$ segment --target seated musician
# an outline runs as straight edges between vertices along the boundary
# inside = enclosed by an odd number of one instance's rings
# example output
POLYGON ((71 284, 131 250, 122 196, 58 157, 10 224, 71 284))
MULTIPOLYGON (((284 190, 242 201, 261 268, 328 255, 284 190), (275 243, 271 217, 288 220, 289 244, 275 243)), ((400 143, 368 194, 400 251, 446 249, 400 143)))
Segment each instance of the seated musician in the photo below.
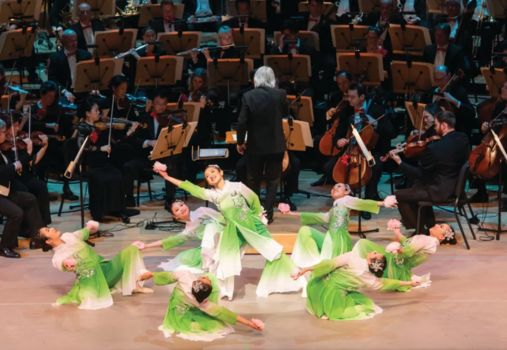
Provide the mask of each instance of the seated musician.
MULTIPOLYGON (((352 81, 352 76, 349 72, 341 71, 336 74, 336 83, 338 87, 338 90, 332 93, 326 103, 327 107, 326 118, 331 126, 339 116, 337 112, 337 106, 340 110, 348 106, 348 91, 352 81)), ((324 155, 320 152, 319 145, 323 135, 315 136, 314 142, 315 160, 315 169, 318 174, 323 173, 323 165, 329 160, 329 156, 324 155)), ((322 186, 328 183, 333 183, 332 177, 328 179, 325 173, 320 179, 310 185, 313 186, 322 186)), ((338 140, 337 136, 335 133, 334 145, 338 140)))
POLYGON ((299 38, 299 31, 297 22, 293 20, 288 20, 284 22, 280 38, 278 42, 278 45, 273 47, 271 54, 275 55, 286 54, 293 54, 308 55, 311 57, 311 61, 312 65, 316 65, 318 57, 317 56, 318 53, 314 47, 303 42, 299 38), (292 43, 290 44, 285 44, 284 41, 297 41, 297 44, 292 43))
POLYGON ((78 48, 82 50, 89 51, 92 56, 95 50, 91 48, 87 48, 87 45, 93 45, 95 42, 95 33, 101 31, 106 31, 105 27, 100 20, 92 19, 92 10, 91 6, 87 3, 81 3, 78 8, 78 13, 79 21, 69 28, 75 32, 77 36, 78 42, 78 48))
POLYGON ((62 41, 65 50, 61 50, 51 55, 49 59, 48 75, 48 79, 56 83, 58 88, 60 89, 65 98, 61 97, 64 102, 76 103, 76 97, 80 99, 85 98, 82 96, 75 96, 73 92, 74 86, 74 78, 76 74, 76 67, 79 62, 91 59, 92 57, 88 51, 82 50, 77 47, 78 42, 76 33, 72 30, 67 30, 63 31, 62 41))
POLYGON ((279 31, 284 21, 288 18, 295 16, 299 16, 299 1, 289 0, 269 0, 265 1, 266 5, 267 27, 270 34, 274 31, 279 31))
POLYGON ((494 58, 493 62, 493 66, 494 68, 503 69, 507 67, 507 40, 504 40, 504 41, 496 51, 498 51, 504 55, 506 56, 498 56, 494 58))
MULTIPOLYGON (((428 145, 422 155, 418 166, 413 166, 403 162, 397 154, 389 153, 389 157, 395 160, 399 167, 400 172, 416 180, 415 185, 410 188, 398 190, 394 193, 398 202, 398 207, 404 226, 408 229, 416 229, 417 222, 418 202, 423 201, 445 202, 452 199, 454 195, 459 172, 468 159, 469 151, 469 144, 466 135, 454 130, 456 119, 451 111, 442 111, 435 116, 435 129, 441 140, 428 145)), ((434 213, 432 207, 424 207, 421 211, 419 233, 428 234, 427 230, 436 224, 434 213)))
POLYGON ((407 24, 412 25, 421 25, 427 27, 428 25, 426 21, 423 21, 427 18, 426 1, 424 0, 400 0, 398 3, 402 5, 401 10, 403 12, 415 12, 415 14, 408 14, 402 15, 407 24))
MULTIPOLYGON (((19 192, 10 186, 16 179, 16 174, 21 171, 24 165, 28 165, 29 159, 22 160, 24 164, 20 161, 12 163, 0 150, 0 213, 6 220, 0 241, 0 256, 8 258, 20 258, 21 256, 13 250, 18 246, 18 235, 22 235, 21 230, 22 225, 28 228, 28 236, 32 238, 30 245, 30 249, 38 249, 42 247, 42 242, 37 237, 38 230, 44 226, 40 214, 37 200, 35 196, 27 192, 19 192)), ((6 139, 6 125, 4 121, 0 119, 0 144, 4 143, 6 139)))
MULTIPOLYGON (((168 99, 166 91, 158 90, 155 94, 154 99, 147 104, 146 111, 139 119, 140 124, 146 124, 147 128, 138 128, 134 136, 134 140, 137 148, 136 156, 124 164, 122 169, 123 177, 123 183, 127 207, 131 207, 135 206, 133 191, 134 182, 142 173, 143 169, 151 169, 154 163, 149 158, 151 152, 155 146, 160 133, 162 129, 170 125, 182 124, 184 122, 168 113, 167 108, 168 99)), ((178 177, 182 168, 182 159, 181 155, 175 155, 161 159, 156 160, 160 162, 166 164, 168 168, 167 173, 178 177)), ((166 181, 165 186, 166 196, 165 210, 170 210, 170 207, 175 197, 175 186, 166 181)))
MULTIPOLYGON (((151 44, 143 48, 136 51, 133 51, 132 55, 137 59, 141 57, 151 57, 157 55, 161 56, 167 54, 165 50, 162 45, 151 44)), ((154 42, 158 39, 155 30, 151 27, 147 27, 143 29, 143 45, 149 43, 154 42)))
POLYGON ((239 27, 248 28, 257 28, 261 29, 265 28, 265 24, 261 21, 251 15, 250 0, 236 0, 235 3, 236 11, 238 16, 249 16, 244 18, 237 18, 233 17, 223 22, 222 25, 227 26, 231 28, 241 28, 239 27))
POLYGON ((154 19, 149 23, 150 27, 154 29, 156 33, 166 33, 178 31, 187 31, 187 25, 185 21, 181 22, 179 21, 183 21, 179 18, 175 18, 174 15, 175 6, 172 0, 162 0, 160 3, 163 18, 158 18, 154 19))
POLYGON ((401 24, 404 19, 395 8, 392 0, 380 0, 380 11, 373 11, 369 13, 366 19, 361 22, 365 25, 374 26, 379 27, 381 32, 380 39, 382 39, 384 48, 385 49, 390 52, 392 52, 391 40, 388 29, 390 24, 401 24))
POLYGON ((64 13, 64 9, 70 4, 70 0, 55 0, 52 4, 50 8, 48 18, 53 30, 54 31, 59 30, 57 31, 61 31, 65 24, 62 23, 62 14, 64 13))
POLYGON ((424 62, 433 64, 436 66, 440 66, 444 65, 449 68, 451 74, 455 74, 458 69, 467 70, 467 62, 463 48, 449 41, 450 37, 451 28, 447 22, 436 26, 434 30, 435 44, 427 45, 424 50, 423 57, 424 62))
POLYGON ((139 214, 138 210, 126 209, 124 198, 122 172, 112 165, 110 156, 112 149, 111 145, 113 140, 110 137, 109 128, 107 124, 99 125, 100 115, 99 105, 93 98, 89 97, 81 106, 82 111, 85 121, 78 125, 77 143, 77 147, 82 147, 85 140, 89 135, 89 140, 85 148, 82 160, 88 181, 90 213, 94 220, 100 222, 104 220, 106 216, 113 216, 120 217, 125 222, 129 222, 128 217, 139 214))
POLYGON ((466 9, 460 0, 446 0, 444 7, 444 14, 436 17, 437 23, 448 23, 451 29, 450 38, 454 43, 464 48, 465 52, 470 53, 471 45, 467 41, 472 39, 469 36, 469 31, 473 14, 475 8, 466 9))
MULTIPOLYGON (((18 181, 13 181, 11 188, 21 192, 27 192, 33 194, 37 199, 39 211, 43 222, 47 227, 51 222, 50 205, 48 188, 46 183, 35 176, 34 170, 45 154, 48 143, 48 139, 46 135, 41 135, 40 141, 43 142, 42 148, 34 146, 27 133, 20 137, 24 137, 23 142, 26 146, 26 149, 17 149, 19 159, 26 159, 28 162, 22 162, 23 166, 21 172, 17 174, 16 179, 18 181), (35 148, 40 148, 36 153, 35 148)), ((19 128, 21 116, 20 113, 12 112, 12 120, 10 114, 5 114, 0 117, 6 124, 6 135, 13 137, 13 133, 19 137, 19 128)), ((15 155, 12 149, 2 153, 9 159, 11 163, 15 163, 15 155)))
POLYGON ((464 132, 470 139, 476 112, 469 100, 467 91, 459 82, 452 84, 448 84, 451 78, 451 74, 449 70, 446 66, 437 66, 434 71, 434 80, 437 86, 432 90, 436 93, 431 93, 427 96, 423 98, 423 102, 428 103, 438 103, 441 105, 446 102, 440 102, 443 100, 447 101, 451 107, 455 110, 456 125, 456 129, 461 132, 464 132), (443 94, 443 96, 439 96, 438 94, 443 94))
POLYGON ((342 25, 350 24, 354 19, 356 15, 360 12, 358 0, 342 0, 337 2, 336 19, 337 24, 342 25))
MULTIPOLYGON (((374 121, 386 113, 385 107, 376 104, 371 101, 366 99, 366 87, 361 84, 352 84, 348 90, 349 106, 340 111, 339 116, 340 120, 336 134, 337 143, 336 144, 338 148, 343 149, 349 144, 349 140, 346 136, 351 124, 362 124, 362 127, 374 122, 373 126, 379 137, 375 146, 371 151, 376 163, 372 168, 372 177, 365 187, 365 199, 381 200, 377 190, 382 173, 382 163, 379 159, 391 149, 390 143, 392 138, 396 137, 396 132, 388 114, 382 118, 377 122, 374 121)), ((333 169, 339 157, 335 156, 329 159, 324 166, 324 174, 328 180, 333 179, 333 169)), ((371 214, 364 212, 362 214, 363 219, 368 220, 371 218, 371 214)))
POLYGON ((10 109, 21 110, 26 100, 27 95, 28 94, 24 93, 12 95, 10 89, 8 89, 9 85, 5 75, 5 70, 4 66, 0 62, 0 94, 3 95, 11 94, 10 101, 10 106, 3 106, 0 102, 0 109, 4 109, 6 110, 10 109))
POLYGON ((321 54, 331 54, 336 55, 333 47, 331 31, 331 25, 336 24, 327 14, 323 14, 324 4, 324 0, 310 0, 308 3, 309 12, 302 13, 303 20, 298 22, 300 23, 299 29, 305 31, 310 31, 317 32, 319 37, 320 51, 321 54))
POLYGON ((191 58, 192 60, 191 65, 192 69, 201 68, 207 69, 207 60, 220 59, 239 59, 241 55, 240 51, 234 49, 234 39, 232 33, 232 29, 227 26, 222 26, 218 31, 218 49, 211 49, 205 48, 201 50, 195 49, 191 51, 191 58))
POLYGON ((381 29, 375 26, 370 26, 366 37, 367 41, 366 50, 367 53, 376 53, 382 55, 383 69, 386 71, 390 72, 391 63, 392 59, 392 53, 384 49, 383 45, 383 41, 381 38, 381 29))

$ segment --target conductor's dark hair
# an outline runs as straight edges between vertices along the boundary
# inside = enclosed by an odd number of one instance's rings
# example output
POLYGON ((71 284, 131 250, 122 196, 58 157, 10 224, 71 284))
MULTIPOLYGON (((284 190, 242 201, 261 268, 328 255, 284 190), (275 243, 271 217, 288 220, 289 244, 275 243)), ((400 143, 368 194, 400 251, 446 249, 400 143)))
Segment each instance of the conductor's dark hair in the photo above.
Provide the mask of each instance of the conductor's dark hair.
POLYGON ((208 298, 212 291, 212 286, 207 284, 205 284, 200 281, 196 281, 193 283, 199 284, 199 290, 197 291, 196 292, 193 285, 192 290, 192 295, 194 296, 198 303, 201 303, 208 298))
POLYGON ((122 84, 123 83, 128 83, 128 82, 127 78, 123 75, 115 75, 110 81, 108 87, 110 88, 108 89, 116 88, 122 84))
POLYGON ((433 116, 435 116, 440 112, 442 111, 441 107, 436 103, 432 103, 426 105, 424 110, 433 116))
POLYGON ((158 97, 159 98, 168 100, 168 96, 169 94, 167 90, 163 89, 157 89, 154 94, 153 96, 153 100, 158 97))
POLYGON ((293 34, 298 34, 299 32, 299 28, 297 22, 294 20, 289 20, 291 19, 284 21, 282 28, 282 32, 286 30, 293 34))
POLYGON ((238 8, 238 4, 241 3, 247 3, 249 8, 250 8, 250 0, 236 0, 235 3, 236 11, 238 8))
POLYGON ((50 92, 55 92, 57 91, 57 87, 55 83, 52 81, 45 81, 41 86, 40 94, 43 96, 50 92))
POLYGON ((174 8, 174 4, 172 0, 162 0, 160 4, 161 9, 162 8, 167 5, 173 6, 174 8))
POLYGON ((367 91, 366 90, 366 86, 360 83, 354 83, 350 85, 349 90, 356 91, 358 92, 358 96, 365 95, 366 95, 367 91))
POLYGON ((336 78, 338 78, 338 77, 343 75, 344 76, 351 82, 353 78, 352 74, 350 72, 346 71, 337 71, 336 74, 336 78))
POLYGON ((371 264, 368 265, 369 271, 378 278, 382 278, 384 272, 387 266, 387 260, 385 256, 380 257, 382 258, 375 258, 371 260, 371 264), (381 269, 374 270, 371 265, 375 263, 379 263, 383 266, 382 267, 381 269))
POLYGON ((441 23, 436 26, 435 27, 434 32, 436 32, 438 30, 443 30, 446 34, 449 37, 451 33, 451 28, 448 23, 441 23))
POLYGON ((453 113, 449 111, 441 111, 435 115, 435 117, 439 122, 440 123, 446 123, 449 127, 450 128, 454 128, 456 123, 456 119, 453 113))
POLYGON ((376 33, 377 38, 379 38, 381 35, 381 31, 379 27, 377 26, 370 26, 368 29, 369 33, 371 31, 376 33))

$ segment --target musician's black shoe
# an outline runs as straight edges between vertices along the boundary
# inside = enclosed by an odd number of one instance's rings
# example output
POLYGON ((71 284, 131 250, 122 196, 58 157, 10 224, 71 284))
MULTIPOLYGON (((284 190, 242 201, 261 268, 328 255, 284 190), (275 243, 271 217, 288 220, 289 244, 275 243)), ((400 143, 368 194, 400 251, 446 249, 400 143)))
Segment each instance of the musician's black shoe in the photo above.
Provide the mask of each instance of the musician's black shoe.
POLYGON ((272 224, 274 220, 272 215, 271 217, 267 217, 268 223, 268 225, 272 224))
POLYGON ((35 250, 43 248, 44 244, 44 243, 39 234, 38 233, 35 237, 31 238, 30 243, 30 250, 35 250))
POLYGON ((2 256, 8 258, 20 258, 21 256, 13 250, 9 248, 0 248, 0 256, 2 256))
POLYGON ((62 197, 66 200, 75 201, 79 199, 79 197, 73 194, 73 192, 69 189, 64 189, 62 195, 62 197))
POLYGON ((135 216, 140 214, 140 211, 136 209, 125 209, 122 211, 122 215, 125 215, 129 217, 135 216))
POLYGON ((361 211, 361 216, 363 220, 370 220, 372 218, 371 213, 364 211, 362 213, 361 211))
POLYGON ((478 191, 478 192, 473 195, 473 196, 469 198, 469 203, 488 203, 489 201, 489 196, 487 192, 483 191, 478 191))
POLYGON ((291 202, 290 198, 286 198, 283 202, 284 202, 289 205, 291 211, 297 211, 297 206, 292 202, 291 202))
POLYGON ((315 187, 318 186, 322 186, 326 184, 326 180, 327 180, 326 176, 322 176, 320 179, 315 182, 311 183, 311 186, 315 187))

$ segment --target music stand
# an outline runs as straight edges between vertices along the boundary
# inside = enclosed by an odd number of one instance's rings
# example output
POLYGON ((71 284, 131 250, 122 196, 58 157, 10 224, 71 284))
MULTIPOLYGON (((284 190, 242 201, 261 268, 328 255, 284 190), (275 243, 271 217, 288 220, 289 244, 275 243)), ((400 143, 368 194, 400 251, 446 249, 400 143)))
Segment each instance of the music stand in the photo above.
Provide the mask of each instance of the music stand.
POLYGON ((72 18, 75 22, 78 18, 78 11, 81 4, 85 3, 89 4, 94 15, 94 19, 97 19, 107 17, 114 17, 116 13, 116 0, 73 0, 72 3, 73 3, 72 18))
POLYGON ((0 108, 6 110, 10 109, 9 108, 9 95, 2 95, 0 99, 0 108))
MULTIPOLYGON (((380 6, 380 0, 359 0, 358 2, 359 8, 359 12, 362 13, 368 13, 374 11, 379 10, 380 6)), ((394 8, 396 8, 396 5, 394 0, 393 3, 394 8)))
POLYGON ((160 132, 157 142, 149 158, 153 160, 175 155, 182 153, 182 148, 187 147, 197 125, 197 122, 188 122, 190 123, 180 124, 163 128, 160 132))
POLYGON ((422 124, 424 117, 423 115, 426 104, 419 103, 415 103, 410 101, 405 101, 405 106, 413 125, 415 129, 419 130, 419 129, 422 124), (416 106, 413 105, 416 104, 416 106))
POLYGON ((123 60, 121 60, 110 58, 105 58, 101 59, 97 59, 77 62, 76 73, 73 79, 74 90, 76 93, 97 90, 104 90, 108 89, 108 85, 113 76, 121 74, 123 64, 123 60))
POLYGON ((413 55, 418 56, 422 56, 426 46, 431 44, 431 40, 429 32, 429 29, 421 26, 390 24, 388 29, 392 44, 394 54, 402 55, 408 52, 413 55))
POLYGON ((177 81, 182 79, 183 57, 171 56, 159 56, 157 57, 143 57, 137 60, 137 67, 135 81, 139 83, 140 86, 162 86, 175 85, 177 81))
MULTIPOLYGON (((260 20, 266 22, 267 18, 266 11, 266 1, 272 2, 269 0, 250 0, 250 14, 251 16, 260 20)), ((229 0, 227 5, 228 9, 227 13, 233 17, 237 15, 236 4, 236 0, 229 0)))
POLYGON ((491 97, 499 97, 501 94, 501 89, 504 85, 507 80, 507 77, 503 69, 498 69, 483 67, 481 69, 483 77, 485 78, 491 97))
POLYGON ((260 59, 265 52, 265 29, 245 28, 242 30, 233 30, 233 36, 235 45, 240 46, 246 46, 245 57, 253 59, 260 59))
POLYGON ((190 50, 194 48, 200 48, 202 32, 196 32, 184 31, 186 32, 181 32, 159 33, 157 37, 158 41, 161 43, 168 55, 175 55, 178 53, 190 50))
POLYGON ((31 17, 36 21, 38 21, 40 17, 42 0, 5 0, 0 2, 0 23, 10 23, 10 17, 21 17, 25 20, 31 17))
POLYGON ((304 121, 308 123, 310 127, 313 127, 314 119, 313 109, 313 105, 311 97, 305 96, 300 96, 298 97, 294 95, 288 95, 287 99, 290 105, 290 111, 295 113, 291 113, 295 120, 300 121, 304 121), (293 101, 297 98, 298 101, 296 102, 293 101))
MULTIPOLYGON (((228 144, 237 144, 237 131, 226 131, 226 136, 225 143, 228 144)), ((246 132, 245 137, 245 142, 247 142, 248 132, 246 132)))
MULTIPOLYGON (((307 31, 299 31, 299 40, 303 43, 304 43, 313 47, 318 51, 320 51, 320 40, 317 32, 307 31)), ((274 35, 274 41, 276 45, 278 44, 281 36, 281 32, 275 30, 274 35)))
POLYGON ((10 60, 14 59, 18 59, 22 57, 27 57, 32 56, 33 52, 33 47, 36 36, 35 31, 31 28, 18 29, 16 30, 3 32, 0 36, 0 61, 10 60))
POLYGON ((354 25, 331 25, 331 30, 333 46, 336 48, 337 52, 348 52, 366 48, 366 36, 368 32, 369 28, 368 26, 354 25))
MULTIPOLYGON (((426 0, 427 10, 428 13, 435 14, 446 14, 445 6, 446 0, 426 0)), ((495 0, 493 1, 497 1, 499 0, 495 0)))
POLYGON ((337 69, 347 71, 351 74, 356 77, 364 76, 363 86, 378 86, 384 79, 383 62, 383 58, 381 54, 371 53, 360 53, 357 51, 353 53, 337 53, 337 69))
POLYGON ((493 18, 506 18, 507 16, 507 0, 486 0, 489 17, 490 16, 493 18))
POLYGON ((178 107, 178 103, 167 103, 167 110, 174 111, 179 111, 173 114, 177 117, 181 114, 185 113, 185 118, 182 118, 190 122, 198 122, 201 108, 200 106, 200 102, 184 102, 181 109, 178 107))
POLYGON ((218 59, 216 60, 207 60, 207 66, 208 80, 211 86, 227 86, 228 105, 230 105, 230 85, 249 85, 250 72, 253 70, 253 59, 218 59))
POLYGON ((391 64, 391 73, 393 84, 393 92, 396 94, 408 94, 409 96, 417 90, 428 90, 435 85, 433 75, 434 65, 429 63, 413 62, 409 65, 408 62, 398 61, 393 61, 391 64))
POLYGON ((135 42, 137 35, 137 29, 121 29, 119 30, 114 30, 95 32, 95 41, 94 41, 97 46, 96 52, 98 57, 113 57, 120 53, 126 52, 135 46, 135 42))
POLYGON ((268 55, 264 56, 264 65, 272 68, 276 77, 282 82, 290 82, 307 83, 310 81, 311 73, 310 55, 294 55, 290 54, 288 55, 268 55))
MULTIPOLYGON (((323 5, 324 5, 322 11, 322 16, 327 16, 325 15, 330 14, 329 18, 333 20, 333 21, 336 20, 336 9, 334 12, 333 10, 334 6, 336 5, 332 2, 324 2, 323 5), (333 11, 333 14, 329 12, 333 11)), ((307 1, 305 2, 299 2, 298 7, 298 12, 301 13, 309 12, 309 10, 308 6, 309 2, 307 1)))
POLYGON ((292 120, 292 125, 287 119, 283 119, 283 128, 286 142, 287 150, 300 151, 305 151, 307 147, 313 147, 313 143, 309 124, 306 121, 292 120))

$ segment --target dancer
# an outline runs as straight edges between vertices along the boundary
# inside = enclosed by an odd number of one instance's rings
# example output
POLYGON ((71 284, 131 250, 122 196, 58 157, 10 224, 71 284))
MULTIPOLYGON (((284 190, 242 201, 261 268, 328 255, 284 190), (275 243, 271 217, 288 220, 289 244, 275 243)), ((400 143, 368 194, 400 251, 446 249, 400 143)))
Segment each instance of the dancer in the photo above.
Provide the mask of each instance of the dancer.
MULTIPOLYGON (((398 241, 390 244, 385 248, 384 247, 366 239, 362 239, 357 242, 352 251, 357 255, 362 258, 366 257, 368 253, 375 251, 379 252, 387 258, 387 266, 383 277, 405 281, 415 280, 423 282, 421 286, 428 287, 431 283, 430 274, 422 276, 413 276, 412 269, 426 262, 436 252, 438 245, 447 244, 455 245, 457 242, 453 228, 447 224, 436 225, 429 229, 430 236, 422 235, 416 235, 410 238, 404 237, 400 230, 401 224, 399 220, 391 219, 388 223, 388 230, 394 231, 398 241)), ((396 290, 404 292, 410 290, 411 286, 401 286, 396 290)))
POLYGON ((307 308, 309 313, 323 319, 335 321, 346 320, 357 320, 370 318, 382 312, 381 308, 376 305, 370 298, 358 292, 359 289, 364 288, 375 290, 395 290, 400 286, 418 286, 419 282, 409 281, 400 281, 381 277, 386 266, 386 259, 382 254, 375 252, 369 252, 364 260, 352 252, 348 252, 330 260, 326 260, 314 266, 308 267, 291 273, 295 280, 302 276, 308 271, 312 271, 310 280, 307 286, 307 308))
POLYGON ((239 322, 259 331, 263 331, 264 325, 260 320, 253 319, 249 321, 224 307, 218 305, 219 295, 219 289, 216 282, 216 277, 212 274, 196 278, 190 271, 179 271, 175 272, 149 272, 142 276, 143 281, 153 277, 157 286, 177 283, 171 295, 163 324, 159 328, 164 334, 166 338, 171 337, 175 332, 181 338, 194 341, 211 341, 222 338, 226 335, 235 332, 230 324, 234 325, 239 322))
POLYGON ((207 207, 203 207, 191 212, 188 207, 183 201, 175 200, 170 207, 175 220, 186 223, 183 231, 176 235, 148 244, 138 241, 131 243, 141 250, 156 247, 161 247, 164 251, 180 245, 189 240, 202 240, 202 246, 195 248, 186 250, 179 253, 175 258, 158 265, 166 271, 170 271, 187 270, 194 273, 202 273, 211 269, 214 263, 213 257, 215 253, 218 240, 225 221, 222 215, 216 211, 207 207))
POLYGON ((258 196, 252 191, 240 182, 231 182, 224 180, 222 171, 218 165, 209 165, 204 172, 205 178, 212 189, 204 189, 187 181, 183 181, 170 177, 163 170, 155 169, 163 178, 198 198, 210 201, 217 206, 228 223, 222 233, 215 259, 217 262, 215 271, 222 294, 232 300, 234 289, 234 275, 240 275, 241 269, 241 256, 248 244, 257 250, 267 261, 256 291, 257 296, 266 297, 271 293, 297 291, 306 285, 306 280, 296 281, 290 280, 290 272, 296 265, 284 254, 282 246, 273 239, 261 219, 265 220, 258 196))
POLYGON ((301 216, 301 224, 329 224, 329 228, 326 234, 307 226, 300 227, 291 258, 298 267, 307 267, 312 266, 326 259, 330 259, 352 250, 352 241, 348 230, 350 210, 366 211, 377 214, 380 206, 384 206, 388 208, 392 208, 396 207, 396 200, 395 196, 389 196, 383 201, 379 202, 372 200, 361 199, 350 196, 351 190, 349 186, 342 183, 337 183, 331 190, 331 195, 334 201, 333 206, 328 213, 309 213, 285 212, 286 215, 301 216))
POLYGON ((141 276, 147 272, 141 255, 137 247, 131 246, 124 249, 110 261, 98 255, 86 242, 90 234, 98 231, 98 223, 94 221, 89 221, 84 228, 75 232, 62 234, 53 228, 42 227, 39 232, 41 239, 51 246, 54 253, 52 261, 54 267, 64 272, 71 271, 75 273, 77 278, 70 292, 65 296, 58 299, 54 306, 72 303, 80 304, 79 309, 95 310, 109 307, 113 304, 110 289, 114 292, 121 292, 124 297, 133 293, 152 293, 153 290, 143 287, 144 282, 140 282, 141 276))

